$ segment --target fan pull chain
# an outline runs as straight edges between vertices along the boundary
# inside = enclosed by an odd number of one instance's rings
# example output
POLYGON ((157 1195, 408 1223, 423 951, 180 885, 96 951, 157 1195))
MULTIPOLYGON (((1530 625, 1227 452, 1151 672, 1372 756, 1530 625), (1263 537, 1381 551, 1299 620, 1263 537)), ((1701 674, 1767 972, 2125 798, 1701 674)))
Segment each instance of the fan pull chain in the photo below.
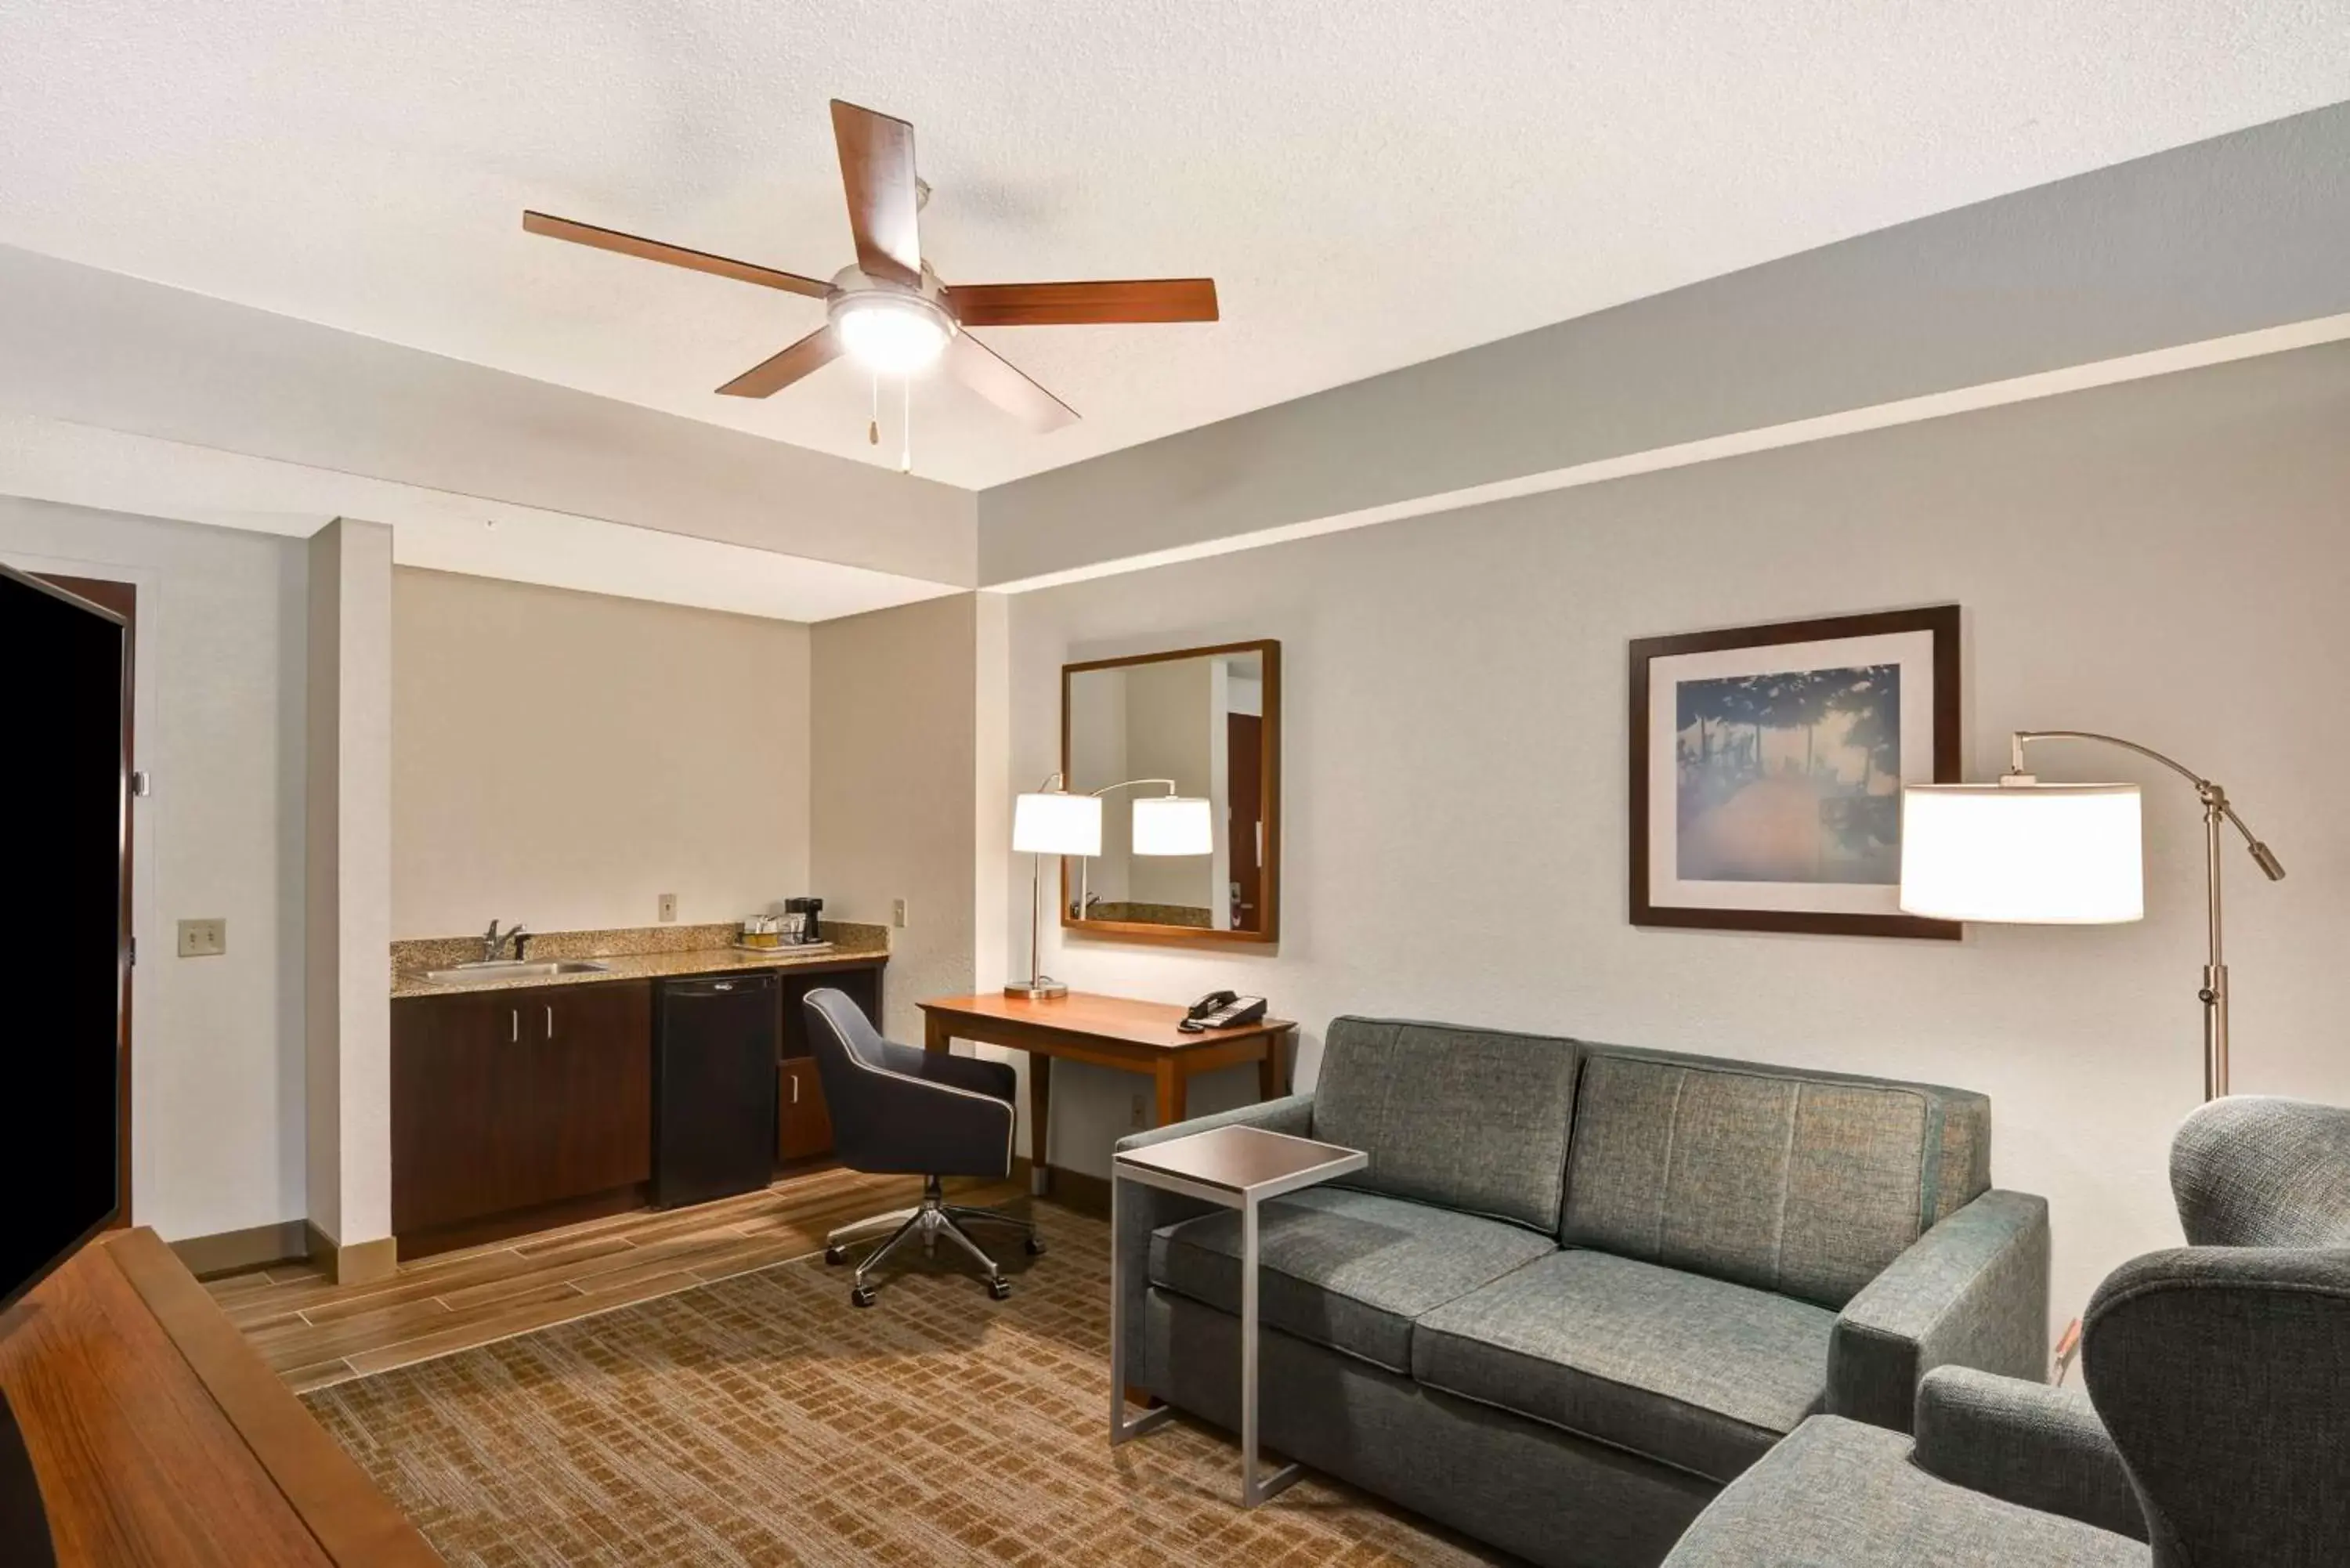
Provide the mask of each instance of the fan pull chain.
POLYGON ((902 441, 900 472, 910 474, 911 463, 910 428, 910 376, 901 379, 901 437, 902 441))
POLYGON ((871 412, 868 424, 868 444, 877 447, 879 441, 879 373, 871 377, 871 412))

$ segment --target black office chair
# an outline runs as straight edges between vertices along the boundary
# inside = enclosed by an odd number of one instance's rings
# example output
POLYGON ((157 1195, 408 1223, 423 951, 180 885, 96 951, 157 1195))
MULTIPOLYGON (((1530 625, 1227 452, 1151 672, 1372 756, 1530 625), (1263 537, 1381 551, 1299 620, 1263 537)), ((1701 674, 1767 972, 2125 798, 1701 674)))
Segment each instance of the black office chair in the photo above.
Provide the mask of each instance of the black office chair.
POLYGON ((876 1293, 868 1278, 907 1238, 919 1235, 927 1252, 944 1236, 983 1267, 989 1293, 997 1301, 1009 1297, 1012 1284, 962 1227, 967 1222, 1001 1224, 1020 1231, 1029 1256, 1043 1255, 1046 1247, 1029 1220, 996 1210, 945 1202, 942 1183, 946 1177, 1008 1178, 1012 1169, 1016 1078, 1013 1069, 1003 1063, 920 1050, 882 1038, 856 1002, 837 988, 811 991, 805 999, 811 1041, 833 1126, 836 1153, 848 1168, 866 1173, 920 1175, 925 1180, 919 1206, 871 1218, 831 1232, 825 1255, 827 1263, 844 1263, 852 1244, 888 1230, 889 1235, 858 1264, 850 1299, 857 1307, 871 1306, 876 1293))

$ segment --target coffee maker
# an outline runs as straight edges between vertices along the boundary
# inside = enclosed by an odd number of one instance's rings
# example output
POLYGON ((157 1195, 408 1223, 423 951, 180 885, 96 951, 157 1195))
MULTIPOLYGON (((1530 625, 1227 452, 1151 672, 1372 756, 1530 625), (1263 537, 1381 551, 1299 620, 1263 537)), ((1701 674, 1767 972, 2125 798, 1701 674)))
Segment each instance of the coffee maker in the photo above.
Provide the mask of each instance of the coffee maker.
POLYGON ((805 925, 798 940, 803 943, 815 943, 823 940, 819 919, 824 901, 820 897, 793 897, 785 899, 784 907, 785 914, 796 914, 805 916, 805 925))

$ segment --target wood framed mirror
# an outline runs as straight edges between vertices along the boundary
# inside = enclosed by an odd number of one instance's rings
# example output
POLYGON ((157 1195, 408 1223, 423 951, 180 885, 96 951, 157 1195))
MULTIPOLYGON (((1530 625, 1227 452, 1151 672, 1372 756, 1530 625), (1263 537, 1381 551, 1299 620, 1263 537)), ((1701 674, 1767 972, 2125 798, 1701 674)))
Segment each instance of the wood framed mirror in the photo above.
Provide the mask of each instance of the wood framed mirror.
POLYGON ((1124 940, 1271 944, 1277 940, 1279 899, 1281 703, 1280 644, 1265 639, 1064 665, 1062 679, 1062 772, 1069 792, 1103 797, 1102 853, 1096 857, 1063 858, 1060 916, 1066 929, 1124 940))

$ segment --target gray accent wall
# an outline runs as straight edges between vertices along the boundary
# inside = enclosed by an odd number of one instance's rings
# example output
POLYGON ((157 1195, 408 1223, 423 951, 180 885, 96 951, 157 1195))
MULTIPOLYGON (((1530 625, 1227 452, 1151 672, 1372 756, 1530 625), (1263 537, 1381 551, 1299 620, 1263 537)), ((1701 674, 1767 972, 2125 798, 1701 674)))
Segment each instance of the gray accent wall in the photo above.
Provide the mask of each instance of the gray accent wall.
POLYGON ((980 582, 992 585, 1692 441, 2350 311, 2350 105, 2339 105, 1835 244, 991 489, 980 494, 980 582))
MULTIPOLYGON (((2164 1166, 2170 1130, 2200 1099, 2201 839, 2192 791, 2123 753, 2050 749, 2040 770, 2054 779, 2136 779, 2146 786, 2147 919, 2089 928, 1973 927, 1960 943, 1648 929, 1626 918, 1626 642, 1640 636, 1950 601, 1964 607, 1966 774, 1995 777, 2013 727, 2089 727, 2145 740, 2219 777, 2293 871, 2272 886, 2235 850, 2227 860, 2237 1089, 2350 1104, 2336 972, 2350 944, 2350 818, 2340 807, 2350 736, 2336 718, 2350 657, 2350 345, 2334 345, 1011 597, 1010 778, 1024 788, 1055 765, 1061 662, 1267 636, 1284 644, 1283 941, 1273 954, 1120 944, 1045 932, 1047 969, 1076 988, 1179 1002, 1220 986, 1264 995, 1307 1034, 1302 1083, 1315 1082, 1321 1032, 1340 1012, 1426 1019, 1952 1085, 1991 1096, 1992 1181, 2053 1200, 2055 1317, 2075 1316, 2097 1280, 2126 1257, 2178 1241, 2164 1166)), ((1131 1117, 1132 1078, 1055 1070, 1053 1146, 1059 1165, 1100 1174, 1131 1117)), ((1195 1113, 1254 1098, 1246 1072, 1201 1083, 1195 1113)), ((1001 917, 1024 946, 1026 868, 1001 917)))

